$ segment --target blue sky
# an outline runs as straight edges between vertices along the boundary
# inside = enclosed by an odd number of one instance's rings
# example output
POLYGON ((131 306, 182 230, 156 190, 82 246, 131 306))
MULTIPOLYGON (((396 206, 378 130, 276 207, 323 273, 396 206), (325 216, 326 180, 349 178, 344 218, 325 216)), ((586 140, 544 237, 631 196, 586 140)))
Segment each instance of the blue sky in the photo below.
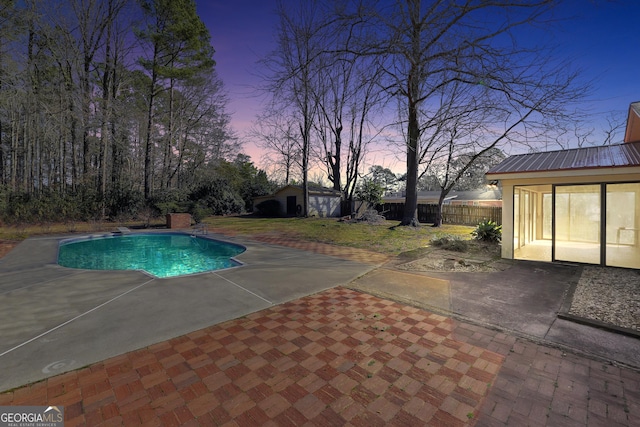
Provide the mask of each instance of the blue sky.
POLYGON ((575 59, 576 65, 584 72, 586 79, 594 79, 595 90, 590 98, 596 111, 619 110, 626 112, 631 102, 640 101, 640 80, 637 76, 637 69, 640 64, 640 46, 638 42, 637 28, 640 17, 640 1, 634 0, 572 0, 562 8, 564 13, 575 18, 563 22, 558 31, 558 43, 562 52, 575 59))
MULTIPOLYGON (((611 110, 625 117, 630 102, 640 101, 640 79, 636 76, 640 67, 640 45, 638 41, 638 23, 640 19, 640 0, 569 0, 558 9, 558 15, 566 18, 559 23, 554 38, 558 45, 558 54, 569 58, 575 66, 583 71, 583 80, 593 80, 594 89, 583 107, 603 117, 611 110)), ((251 124, 260 110, 260 100, 256 94, 258 60, 275 47, 274 38, 276 0, 197 0, 198 12, 210 31, 219 75, 224 82, 230 98, 229 111, 233 114, 232 125, 241 137, 251 124)), ((244 151, 251 155, 254 162, 259 163, 259 153, 247 141, 244 151)), ((594 125, 604 125, 595 120, 594 125)))

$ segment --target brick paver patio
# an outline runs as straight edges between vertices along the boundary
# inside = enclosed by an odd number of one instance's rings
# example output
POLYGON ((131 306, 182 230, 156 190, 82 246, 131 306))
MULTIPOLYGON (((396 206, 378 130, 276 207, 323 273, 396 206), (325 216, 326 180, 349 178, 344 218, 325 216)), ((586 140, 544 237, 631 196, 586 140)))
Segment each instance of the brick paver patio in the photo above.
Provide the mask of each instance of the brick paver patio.
POLYGON ((166 425, 306 425, 419 425, 426 422, 435 425, 462 426, 477 418, 482 403, 505 357, 491 351, 456 340, 452 337, 455 322, 448 318, 343 288, 336 288, 127 354, 2 395, 0 404, 64 405, 68 426, 87 424, 166 425))

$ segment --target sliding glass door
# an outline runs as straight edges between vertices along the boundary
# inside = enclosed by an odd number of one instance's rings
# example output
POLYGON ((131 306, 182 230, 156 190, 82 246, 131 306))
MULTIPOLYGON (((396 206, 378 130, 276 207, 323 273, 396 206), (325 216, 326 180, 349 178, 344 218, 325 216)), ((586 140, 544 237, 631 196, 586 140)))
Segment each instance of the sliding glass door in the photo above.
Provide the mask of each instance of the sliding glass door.
POLYGON ((584 185, 556 186, 555 191, 555 207, 554 211, 555 221, 554 237, 555 247, 555 259, 559 260, 595 264, 600 264, 600 246, 601 202, 600 198, 601 186, 597 185, 584 185))

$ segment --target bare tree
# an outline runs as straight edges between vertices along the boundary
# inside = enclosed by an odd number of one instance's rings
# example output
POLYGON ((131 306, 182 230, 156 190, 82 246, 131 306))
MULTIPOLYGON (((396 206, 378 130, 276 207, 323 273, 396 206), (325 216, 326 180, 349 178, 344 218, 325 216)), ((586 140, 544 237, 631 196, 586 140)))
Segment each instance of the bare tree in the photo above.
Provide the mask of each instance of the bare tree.
MULTIPOLYGON (((489 2, 480 2, 468 0, 446 1, 397 0, 392 4, 381 2, 369 7, 363 3, 355 15, 370 29, 367 40, 359 50, 367 55, 383 55, 386 60, 386 92, 397 98, 401 106, 400 115, 406 131, 407 185, 405 207, 401 225, 418 226, 417 213, 417 187, 421 166, 447 159, 452 148, 466 139, 460 136, 461 129, 450 124, 449 117, 459 115, 449 113, 462 106, 451 99, 451 93, 480 92, 491 95, 488 99, 494 112, 489 117, 502 109, 502 114, 494 125, 501 128, 494 137, 495 144, 486 143, 481 150, 476 150, 477 155, 507 140, 513 141, 530 138, 529 131, 538 131, 539 116, 561 114, 580 93, 572 88, 577 76, 556 65, 551 66, 545 49, 535 46, 524 46, 518 36, 520 30, 545 21, 553 4, 554 0, 500 0, 489 2), (443 141, 442 135, 449 135, 443 141)), ((467 135, 467 139, 478 140, 475 136, 467 135)), ((476 102, 481 104, 482 98, 476 97, 476 102)))
POLYGON ((354 193, 368 146, 379 132, 372 124, 372 115, 381 104, 380 80, 381 68, 375 58, 358 57, 349 52, 349 40, 341 40, 335 51, 331 50, 324 54, 326 65, 321 67, 315 89, 318 116, 314 126, 319 141, 317 156, 326 167, 327 175, 335 190, 341 191, 349 202, 352 202, 354 193))
POLYGON ((328 3, 314 1, 297 3, 294 7, 289 3, 279 8, 280 22, 278 29, 279 47, 264 63, 271 74, 266 76, 267 88, 274 100, 261 120, 260 129, 255 133, 271 153, 275 154, 279 165, 284 166, 285 182, 289 181, 292 160, 299 156, 305 200, 302 209, 306 209, 306 175, 312 160, 310 155, 326 168, 327 176, 334 189, 341 191, 346 199, 352 200, 367 147, 378 132, 372 124, 372 113, 379 104, 381 93, 379 89, 381 70, 377 58, 360 56, 354 53, 351 44, 357 29, 354 23, 342 18, 340 2, 328 3), (290 132, 292 119, 295 123, 296 135, 290 132), (300 148, 294 148, 293 143, 298 143, 300 148))
MULTIPOLYGON (((487 171, 501 162, 507 157, 499 148, 488 149, 482 156, 478 156, 466 169, 461 175, 459 179, 452 189, 462 191, 469 191, 481 189, 488 184, 485 175, 487 171)), ((458 157, 452 161, 452 169, 456 171, 461 169, 468 165, 471 157, 473 153, 469 154, 465 154, 458 155, 458 157)))
POLYGON ((610 112, 605 118, 608 126, 603 130, 604 134, 603 144, 606 145, 614 144, 622 141, 623 138, 619 136, 622 132, 623 133, 626 126, 626 118, 619 112, 610 112))
POLYGON ((83 1, 79 0, 71 0, 70 5, 73 15, 73 21, 70 25, 70 34, 74 40, 74 46, 79 63, 77 67, 77 72, 80 89, 80 112, 82 151, 82 170, 83 184, 88 185, 90 176, 93 171, 92 162, 95 147, 90 144, 98 132, 93 122, 92 109, 94 83, 92 77, 96 64, 94 59, 104 41, 105 33, 107 27, 115 17, 112 3, 100 0, 83 1), (77 34, 72 34, 75 27, 77 34))
POLYGON ((285 185, 289 184, 293 177, 294 170, 296 165, 300 164, 300 147, 297 139, 298 135, 295 122, 291 117, 283 115, 278 111, 274 111, 274 109, 267 108, 259 117, 249 134, 255 139, 258 146, 264 149, 266 153, 263 160, 273 168, 272 172, 277 176, 281 176, 282 180, 285 185))
POLYGON ((167 163, 167 186, 177 179, 177 187, 186 187, 189 175, 200 167, 210 163, 215 163, 221 160, 231 160, 239 155, 242 146, 237 137, 230 127, 230 117, 226 110, 227 98, 223 83, 213 70, 206 78, 204 84, 183 87, 181 92, 176 95, 176 117, 174 127, 175 141, 171 149, 171 154, 167 163))
POLYGON ((106 217, 108 174, 109 170, 107 158, 109 153, 110 139, 113 135, 109 126, 113 123, 112 118, 113 110, 112 101, 118 90, 116 75, 118 69, 117 64, 122 60, 122 52, 120 48, 122 41, 122 33, 117 25, 119 15, 126 5, 128 0, 106 0, 105 21, 105 30, 104 55, 101 70, 101 82, 102 98, 100 104, 100 142, 98 162, 100 169, 100 189, 102 200, 102 216, 106 217))
POLYGON ((446 196, 475 164, 490 154, 507 146, 520 145, 529 146, 531 140, 538 141, 544 139, 548 134, 557 132, 553 124, 568 122, 566 107, 583 95, 585 87, 575 83, 578 74, 568 71, 565 63, 555 64, 540 58, 526 66, 526 74, 520 68, 515 75, 511 70, 516 64, 495 64, 493 68, 485 66, 486 76, 481 83, 474 83, 467 73, 456 72, 450 83, 442 88, 435 126, 423 129, 423 135, 429 135, 429 140, 440 141, 434 146, 428 146, 420 155, 421 163, 428 158, 423 174, 432 166, 439 166, 445 172, 441 173, 439 207, 434 226, 442 225, 442 204, 446 196))
POLYGON ((308 217, 308 176, 310 165, 313 123, 317 115, 317 105, 314 91, 320 56, 325 48, 327 26, 318 1, 301 2, 293 7, 289 4, 279 3, 278 8, 279 21, 277 29, 277 49, 262 62, 269 74, 264 76, 266 84, 265 90, 271 94, 274 105, 284 114, 288 114, 295 122, 297 134, 295 140, 299 142, 303 192, 302 215, 308 217))

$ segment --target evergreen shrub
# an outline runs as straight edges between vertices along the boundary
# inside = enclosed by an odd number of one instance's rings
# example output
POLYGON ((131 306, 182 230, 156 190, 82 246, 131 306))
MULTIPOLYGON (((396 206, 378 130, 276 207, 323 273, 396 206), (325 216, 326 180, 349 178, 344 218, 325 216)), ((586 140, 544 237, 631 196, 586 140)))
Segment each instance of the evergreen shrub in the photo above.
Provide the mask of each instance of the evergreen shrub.
POLYGON ((258 214, 262 216, 269 217, 276 217, 280 216, 281 212, 280 207, 280 202, 276 200, 272 199, 270 200, 266 200, 256 205, 256 209, 258 214))

